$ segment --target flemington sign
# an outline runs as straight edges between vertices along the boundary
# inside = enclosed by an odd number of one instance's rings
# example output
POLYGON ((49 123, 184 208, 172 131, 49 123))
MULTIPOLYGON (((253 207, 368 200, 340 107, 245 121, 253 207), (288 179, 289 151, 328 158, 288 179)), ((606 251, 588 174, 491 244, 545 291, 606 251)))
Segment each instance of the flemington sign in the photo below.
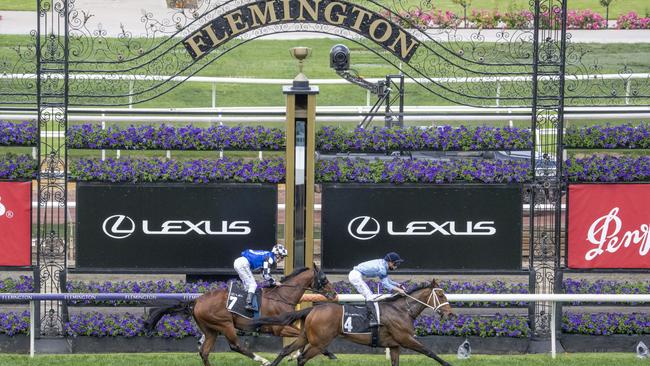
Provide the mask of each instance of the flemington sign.
POLYGON ((256 29, 266 26, 291 23, 318 23, 343 28, 361 35, 375 42, 404 62, 408 62, 416 51, 420 43, 415 37, 398 25, 390 21, 380 14, 366 8, 345 1, 317 0, 277 0, 250 3, 230 11, 213 20, 185 38, 183 44, 193 59, 198 59, 237 36, 256 29))

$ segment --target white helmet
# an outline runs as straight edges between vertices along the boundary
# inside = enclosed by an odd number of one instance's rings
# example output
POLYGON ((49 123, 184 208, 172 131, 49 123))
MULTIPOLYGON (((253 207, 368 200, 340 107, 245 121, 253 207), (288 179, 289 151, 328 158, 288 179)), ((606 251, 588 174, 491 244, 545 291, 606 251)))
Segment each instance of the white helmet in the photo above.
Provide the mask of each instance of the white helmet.
POLYGON ((272 253, 277 256, 281 256, 284 257, 288 256, 288 252, 286 248, 281 244, 276 244, 272 249, 272 253))

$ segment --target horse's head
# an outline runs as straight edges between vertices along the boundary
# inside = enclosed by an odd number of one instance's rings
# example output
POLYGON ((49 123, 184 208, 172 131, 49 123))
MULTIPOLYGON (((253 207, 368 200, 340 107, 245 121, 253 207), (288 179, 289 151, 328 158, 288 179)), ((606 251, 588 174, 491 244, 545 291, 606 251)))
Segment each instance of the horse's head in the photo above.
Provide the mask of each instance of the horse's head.
POLYGON ((451 318, 456 316, 453 312, 451 307, 448 301, 443 289, 439 285, 435 279, 432 279, 431 286, 431 294, 427 303, 434 308, 434 310, 440 314, 444 319, 451 318))
POLYGON ((332 285, 327 278, 324 272, 313 262, 313 278, 312 285, 311 289, 315 291, 323 294, 329 300, 336 300, 337 295, 332 285))

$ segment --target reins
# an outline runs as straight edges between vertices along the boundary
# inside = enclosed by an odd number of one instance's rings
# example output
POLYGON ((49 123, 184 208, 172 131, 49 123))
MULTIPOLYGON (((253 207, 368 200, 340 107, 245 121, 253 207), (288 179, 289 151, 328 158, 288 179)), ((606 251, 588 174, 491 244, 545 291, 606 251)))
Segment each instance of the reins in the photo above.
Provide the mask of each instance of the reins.
MULTIPOLYGON (((437 313, 441 307, 445 305, 449 305, 449 302, 442 302, 439 300, 437 294, 435 297, 433 296, 436 290, 444 291, 440 288, 432 288, 431 293, 429 297, 425 303, 414 297, 408 294, 404 293, 404 296, 413 300, 427 307, 433 309, 437 313), (433 297, 433 306, 428 304, 433 297)), ((410 315, 410 307, 408 303, 408 298, 406 302, 407 304, 407 310, 410 315)))

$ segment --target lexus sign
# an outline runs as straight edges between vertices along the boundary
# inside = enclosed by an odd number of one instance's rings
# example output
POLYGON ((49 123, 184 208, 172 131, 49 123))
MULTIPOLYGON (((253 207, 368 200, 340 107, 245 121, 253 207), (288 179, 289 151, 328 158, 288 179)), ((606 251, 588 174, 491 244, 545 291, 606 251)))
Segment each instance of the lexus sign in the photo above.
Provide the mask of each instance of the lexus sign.
POLYGON ((153 184, 131 185, 93 184, 79 183, 77 190, 77 268, 108 268, 156 270, 162 269, 183 272, 208 272, 212 270, 232 270, 232 261, 246 248, 253 246, 272 247, 276 240, 277 189, 274 185, 237 184, 205 185, 167 185, 153 184))
POLYGON ((323 267, 330 270, 346 270, 363 261, 381 257, 387 252, 396 251, 406 260, 400 268, 416 271, 454 269, 481 269, 520 270, 522 265, 521 249, 522 195, 520 186, 503 185, 485 186, 400 186, 325 185, 323 192, 322 245, 322 259, 323 267))

